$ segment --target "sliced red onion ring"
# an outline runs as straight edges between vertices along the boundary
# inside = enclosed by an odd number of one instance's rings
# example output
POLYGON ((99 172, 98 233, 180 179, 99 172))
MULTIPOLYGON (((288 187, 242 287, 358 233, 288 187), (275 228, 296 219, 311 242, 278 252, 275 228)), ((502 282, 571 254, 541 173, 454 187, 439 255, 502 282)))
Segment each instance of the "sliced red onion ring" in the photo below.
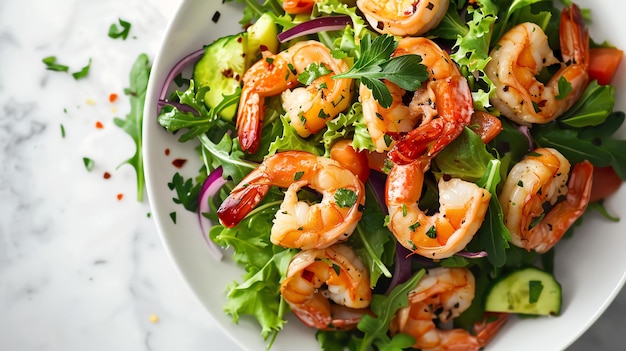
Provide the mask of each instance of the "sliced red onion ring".
POLYGON ((218 167, 212 172, 208 176, 203 184, 202 188, 199 195, 199 205, 197 213, 201 232, 210 249, 211 252, 216 259, 220 261, 223 256, 222 249, 209 238, 208 234, 209 228, 213 225, 211 221, 202 214, 208 212, 209 212, 209 198, 215 196, 221 188, 227 181, 222 177, 222 168, 218 167))
POLYGON ((157 112, 160 113, 161 106, 166 103, 166 97, 167 91, 171 84, 173 82, 177 75, 181 73, 187 66, 196 62, 203 54, 205 50, 203 48, 186 56, 176 63, 172 68, 166 77, 158 97, 158 108, 157 112))
POLYGON ((352 21, 350 17, 346 15, 341 15, 339 16, 331 16, 316 18, 299 24, 289 29, 278 34, 278 38, 281 43, 291 40, 298 37, 316 33, 326 31, 331 31, 344 29, 347 25, 351 25, 352 21))

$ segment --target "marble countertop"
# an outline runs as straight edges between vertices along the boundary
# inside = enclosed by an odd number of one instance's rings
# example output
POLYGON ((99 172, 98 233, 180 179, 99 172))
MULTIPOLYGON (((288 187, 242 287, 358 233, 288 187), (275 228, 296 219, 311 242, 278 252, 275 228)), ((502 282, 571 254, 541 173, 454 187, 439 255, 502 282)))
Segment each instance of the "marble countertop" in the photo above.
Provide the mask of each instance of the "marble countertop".
MULTIPOLYGON (((134 169, 122 162, 133 155, 134 145, 130 137, 112 122, 115 117, 123 118, 131 108, 123 90, 129 85, 128 73, 137 56, 144 52, 153 60, 166 26, 180 0, 56 0, 5 0, 0 3, 0 350, 238 350, 234 343, 223 335, 184 282, 160 243, 147 200, 137 201, 134 169), (108 38, 109 27, 120 19, 131 23, 130 36, 125 40, 108 38), (57 63, 69 66, 69 73, 46 70, 42 58, 56 55, 57 63), (92 60, 87 78, 75 80, 70 73, 79 70, 92 60), (84 158, 94 160, 93 169, 87 170, 84 158), (118 100, 110 102, 110 94, 118 94, 118 100)), ((626 313, 626 292, 622 291, 595 325, 567 350, 618 350, 626 338, 620 331, 624 329, 623 317, 626 313)))

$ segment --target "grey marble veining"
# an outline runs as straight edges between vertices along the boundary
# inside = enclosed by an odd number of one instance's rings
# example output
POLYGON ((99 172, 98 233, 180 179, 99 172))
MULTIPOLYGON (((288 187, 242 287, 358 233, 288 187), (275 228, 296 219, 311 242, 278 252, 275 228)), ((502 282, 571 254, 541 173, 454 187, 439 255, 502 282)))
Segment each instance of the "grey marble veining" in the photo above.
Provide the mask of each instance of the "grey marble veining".
MULTIPOLYGON (((21 351, 50 350, 238 350, 234 343, 223 334, 184 283, 159 241, 147 201, 136 202, 134 171, 128 166, 117 166, 131 155, 134 146, 128 136, 113 124, 113 117, 124 117, 130 107, 124 93, 131 64, 139 53, 145 52, 153 59, 166 26, 179 1, 157 0, 56 0, 0 0, 0 350, 21 351), (70 65, 70 71, 76 71, 93 59, 88 79, 75 81, 68 73, 46 71, 41 59, 54 54, 60 63, 70 65), (108 27, 120 17, 132 23, 131 36, 125 41, 107 38, 108 27), (88 172, 82 162, 84 156, 95 160, 94 170, 88 172), (110 92, 121 97, 113 104, 108 101, 110 92), (102 130, 95 127, 96 121, 104 124, 102 130), (103 179, 106 171, 112 175, 110 179, 103 179)), ((623 349, 626 306, 626 293, 622 291, 600 319, 568 351, 623 349)))

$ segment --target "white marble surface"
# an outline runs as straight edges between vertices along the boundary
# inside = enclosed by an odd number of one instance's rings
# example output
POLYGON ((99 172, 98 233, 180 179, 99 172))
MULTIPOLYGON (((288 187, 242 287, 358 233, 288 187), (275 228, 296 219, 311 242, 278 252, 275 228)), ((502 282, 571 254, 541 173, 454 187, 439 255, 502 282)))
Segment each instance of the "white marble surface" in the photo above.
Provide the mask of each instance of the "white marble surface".
MULTIPOLYGON (((147 199, 137 202, 134 171, 129 165, 117 166, 135 151, 131 138, 113 124, 113 117, 125 117, 130 107, 123 90, 128 86, 128 72, 138 54, 144 52, 153 60, 166 25, 180 1, 156 0, 0 0, 0 350, 237 350, 233 343, 222 334, 183 281, 162 247, 151 218, 147 199), (76 81, 67 73, 47 71, 41 59, 51 55, 57 56, 58 61, 76 72, 92 59, 91 69, 88 78, 76 81), (132 23, 130 36, 126 41, 109 39, 107 28, 120 18, 132 23), (83 156, 93 159, 96 167, 89 173, 83 163, 83 156), (121 96, 114 104, 108 101, 110 92, 121 96), (104 172, 111 173, 111 179, 103 179, 104 172), (103 125, 102 130, 94 127, 99 120, 103 125)), ((569 351, 596 350, 618 350, 625 340, 623 316, 626 312, 626 293, 622 292, 599 320, 569 351)))

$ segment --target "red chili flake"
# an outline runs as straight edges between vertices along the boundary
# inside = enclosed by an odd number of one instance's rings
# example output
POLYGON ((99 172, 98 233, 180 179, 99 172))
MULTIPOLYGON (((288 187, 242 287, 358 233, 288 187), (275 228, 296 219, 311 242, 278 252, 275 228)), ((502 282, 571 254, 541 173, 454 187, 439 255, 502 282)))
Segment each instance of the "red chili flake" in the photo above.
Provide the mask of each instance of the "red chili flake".
POLYGON ((114 103, 117 100, 118 96, 117 94, 113 93, 112 92, 109 96, 109 101, 110 103, 114 103))
POLYGON ((99 129, 102 129, 104 127, 102 123, 100 121, 96 121, 95 127, 99 129))
POLYGON ((173 159, 172 163, 175 167, 180 168, 182 168, 187 161, 186 159, 182 159, 178 158, 174 160, 173 159))
POLYGON ((111 176, 112 175, 108 172, 106 172, 103 174, 103 178, 105 179, 109 179, 111 176))
POLYGON ((123 195, 124 194, 121 193, 117 194, 117 198, 119 202, 120 201, 123 199, 123 195))
POLYGON ((167 148, 165 150, 165 155, 168 156, 169 156, 170 152, 170 150, 171 149, 167 148))

